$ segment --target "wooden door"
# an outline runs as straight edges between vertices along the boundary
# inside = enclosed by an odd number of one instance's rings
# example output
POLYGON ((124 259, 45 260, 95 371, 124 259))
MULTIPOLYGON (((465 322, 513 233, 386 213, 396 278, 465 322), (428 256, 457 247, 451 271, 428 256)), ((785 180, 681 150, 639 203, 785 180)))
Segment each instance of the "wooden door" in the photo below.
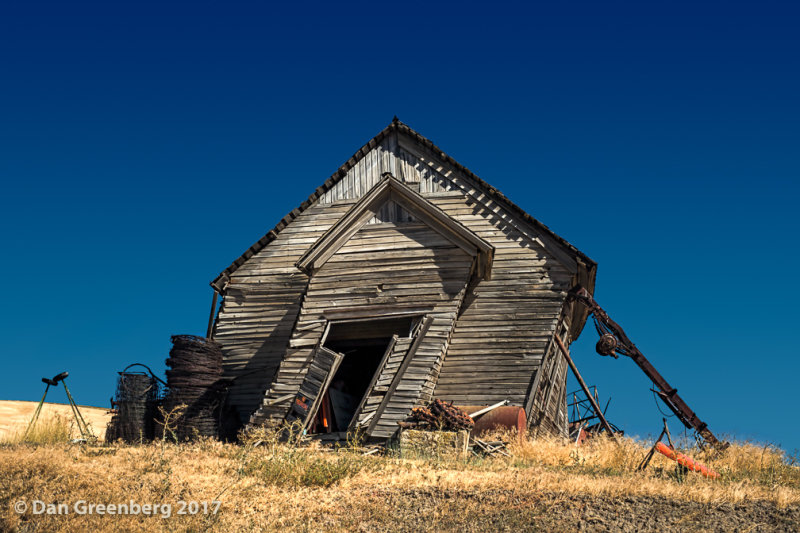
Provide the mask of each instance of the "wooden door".
MULTIPOLYGON (((398 343, 398 335, 394 334, 392 337, 376 370, 353 416, 348 429, 352 433, 358 426, 367 423, 363 421, 359 424, 359 419, 362 414, 368 414, 365 410, 366 407, 368 411, 374 412, 377 407, 377 401, 372 401, 368 408, 366 403, 376 394, 375 386, 381 376, 385 373, 390 357, 398 343)), ((401 345, 404 343, 401 340, 401 345)))
MULTIPOLYGON (((357 413, 353 418, 350 427, 350 431, 358 429, 365 431, 366 437, 371 437, 377 421, 381 418, 390 398, 401 380, 410 361, 414 354, 415 348, 426 334, 433 320, 427 315, 418 325, 412 335, 408 337, 394 339, 387 348, 383 361, 378 369, 357 413)), ((404 414, 399 416, 404 419, 404 414)))
POLYGON ((291 423, 301 420, 301 430, 305 430, 316 414, 322 399, 328 388, 344 356, 320 345, 315 351, 307 373, 298 393, 295 397, 285 421, 291 423))

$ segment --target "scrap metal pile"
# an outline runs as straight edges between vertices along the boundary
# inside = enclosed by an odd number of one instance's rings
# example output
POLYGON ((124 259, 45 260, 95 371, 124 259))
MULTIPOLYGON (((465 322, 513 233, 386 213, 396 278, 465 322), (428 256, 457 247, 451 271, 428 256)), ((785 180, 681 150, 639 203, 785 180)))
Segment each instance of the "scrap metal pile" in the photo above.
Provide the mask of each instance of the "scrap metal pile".
MULTIPOLYGON (((436 448, 449 448, 460 449, 465 453, 471 452, 475 456, 496 455, 509 456, 506 447, 507 443, 503 441, 485 441, 478 438, 476 434, 488 429, 504 427, 503 421, 495 420, 495 424, 484 425, 482 429, 477 428, 473 415, 477 418, 506 405, 507 401, 474 410, 470 415, 462 408, 435 399, 426 407, 415 407, 411 412, 407 421, 398 423, 402 429, 412 431, 405 431, 401 434, 400 445, 413 448, 428 447, 435 453, 436 448), (420 439, 419 436, 438 434, 440 438, 434 439, 420 439), (465 436, 459 439, 461 432, 471 432, 465 436), (451 440, 442 437, 447 435, 451 435, 451 440), (411 433, 416 433, 416 437, 411 437, 411 433), (402 435, 406 435, 405 444, 402 435)), ((511 408, 517 414, 516 408, 511 408)))
POLYGON ((404 424, 404 427, 411 428, 426 428, 449 431, 470 430, 474 427, 474 421, 466 412, 451 404, 447 404, 436 398, 428 407, 415 407, 411 412, 409 418, 410 420, 404 424))
MULTIPOLYGON (((569 438, 574 442, 579 445, 589 439, 602 434, 608 434, 607 428, 599 420, 599 416, 594 410, 593 405, 599 405, 599 397, 597 387, 592 385, 589 390, 595 400, 593 404, 582 390, 574 391, 568 394, 568 398, 573 398, 569 404, 568 429, 569 438)), ((624 436, 624 431, 606 419, 606 422, 615 435, 624 436)), ((603 416, 606 415, 611 399, 610 397, 602 411, 603 416)))

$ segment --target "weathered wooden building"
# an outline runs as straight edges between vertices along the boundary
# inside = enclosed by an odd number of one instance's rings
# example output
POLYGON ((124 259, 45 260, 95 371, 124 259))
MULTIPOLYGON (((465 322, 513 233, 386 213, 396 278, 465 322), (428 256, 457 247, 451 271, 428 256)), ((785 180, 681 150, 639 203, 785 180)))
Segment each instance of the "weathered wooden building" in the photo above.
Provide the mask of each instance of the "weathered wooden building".
POLYGON ((358 151, 298 207, 210 283, 223 299, 213 327, 213 337, 223 345, 225 373, 235 380, 229 397, 243 423, 270 424, 301 418, 311 432, 339 432, 358 427, 374 439, 390 437, 414 406, 436 398, 462 405, 487 405, 506 400, 525 409, 530 428, 542 433, 566 433, 566 364, 552 338, 558 334, 566 343, 578 337, 587 318, 584 310, 567 299, 567 291, 578 283, 592 291, 597 264, 412 129, 396 119, 358 151))

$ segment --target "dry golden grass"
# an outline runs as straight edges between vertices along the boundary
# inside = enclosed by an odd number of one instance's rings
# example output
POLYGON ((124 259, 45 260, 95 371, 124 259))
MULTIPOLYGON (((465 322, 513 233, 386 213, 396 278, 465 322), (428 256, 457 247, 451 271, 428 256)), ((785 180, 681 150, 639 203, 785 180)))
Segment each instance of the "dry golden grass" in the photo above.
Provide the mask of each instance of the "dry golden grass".
MULTIPOLYGON (((0 401, 0 442, 18 440, 25 431, 38 403, 27 401, 0 401)), ((75 438, 79 436, 77 428, 72 421, 74 416, 69 405, 63 404, 45 403, 35 429, 42 435, 53 432, 54 427, 39 429, 40 425, 62 425, 62 419, 70 431, 71 438, 75 438)), ((107 409, 87 406, 79 406, 82 415, 100 441, 104 438, 106 426, 112 416, 107 409)))
POLYGON ((678 502, 682 505, 709 506, 766 506, 775 513, 790 512, 790 521, 800 506, 800 471, 777 449, 746 444, 732 446, 722 456, 701 458, 723 476, 713 481, 691 474, 681 475, 672 463, 657 454, 647 472, 634 470, 648 447, 626 438, 621 448, 601 439, 578 448, 558 439, 537 439, 511 445, 511 458, 456 457, 451 454, 413 459, 390 453, 385 457, 363 456, 356 447, 333 451, 314 446, 303 448, 285 446, 268 432, 255 432, 241 446, 206 440, 189 444, 155 443, 137 446, 39 445, 20 444, 0 446, 0 531, 203 531, 314 531, 340 529, 347 531, 438 530, 468 531, 546 528, 550 531, 569 530, 568 521, 552 522, 578 498, 581 510, 603 502, 678 502), (98 503, 128 502, 172 504, 173 517, 77 515, 49 515, 17 514, 12 507, 16 501, 73 502, 80 500, 98 503), (222 501, 218 513, 176 516, 178 501, 222 501))
POLYGON ((19 444, 24 442, 31 444, 51 444, 66 443, 70 441, 77 432, 75 428, 75 424, 65 417, 59 414, 50 414, 40 416, 35 425, 29 429, 27 426, 6 433, 0 441, 3 444, 19 444))
POLYGON ((561 490, 613 496, 622 496, 632 494, 683 499, 703 503, 739 503, 746 500, 768 501, 780 506, 800 504, 800 472, 795 458, 788 458, 783 451, 771 446, 759 446, 748 443, 733 444, 722 453, 709 449, 704 451, 696 449, 685 450, 688 454, 722 475, 719 480, 710 480, 690 472, 683 472, 676 467, 676 463, 656 452, 646 471, 640 473, 636 470, 649 448, 650 443, 642 443, 629 438, 622 438, 620 447, 606 439, 595 439, 579 447, 567 445, 560 439, 544 439, 515 441, 511 450, 514 457, 511 463, 533 467, 537 466, 555 474, 552 481, 561 490))

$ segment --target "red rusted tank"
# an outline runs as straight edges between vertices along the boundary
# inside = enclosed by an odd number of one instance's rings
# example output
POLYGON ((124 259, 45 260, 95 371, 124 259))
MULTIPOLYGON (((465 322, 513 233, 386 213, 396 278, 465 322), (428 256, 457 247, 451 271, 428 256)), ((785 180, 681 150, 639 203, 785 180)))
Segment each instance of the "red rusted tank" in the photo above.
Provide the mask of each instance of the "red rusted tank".
MULTIPOLYGON (((521 437, 524 437, 527 427, 525 412, 523 408, 518 406, 501 406, 479 416, 475 419, 475 425, 471 435, 477 436, 488 431, 495 430, 504 430, 515 429, 521 437)), ((457 406, 469 414, 478 411, 488 406, 457 406)))

